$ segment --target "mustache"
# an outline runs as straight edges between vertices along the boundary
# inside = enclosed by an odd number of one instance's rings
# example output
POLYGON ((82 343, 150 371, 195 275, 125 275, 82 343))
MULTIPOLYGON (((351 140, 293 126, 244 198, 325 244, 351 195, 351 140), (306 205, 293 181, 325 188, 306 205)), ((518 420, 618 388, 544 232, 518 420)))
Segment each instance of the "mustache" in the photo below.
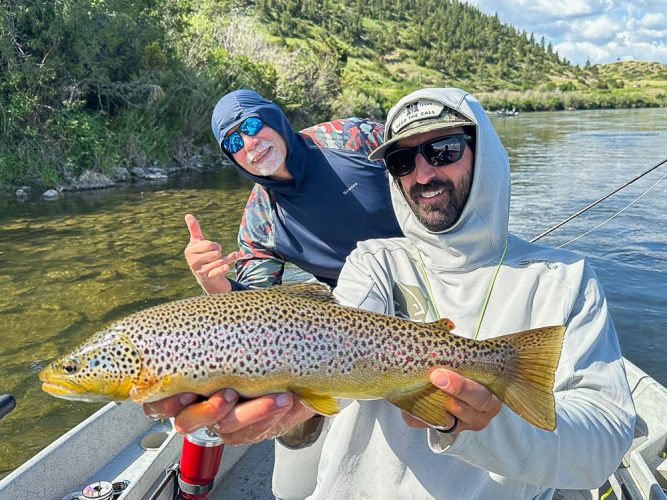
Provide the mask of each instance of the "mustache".
POLYGON ((454 188, 453 182, 450 180, 431 179, 428 183, 424 184, 414 184, 409 190, 409 196, 414 200, 418 200, 419 195, 425 192, 434 191, 439 189, 448 190, 446 189, 453 190, 454 188))
POLYGON ((257 157, 264 153, 267 149, 273 145, 272 142, 262 138, 260 138, 254 149, 246 153, 246 160, 251 164, 255 159, 257 157))

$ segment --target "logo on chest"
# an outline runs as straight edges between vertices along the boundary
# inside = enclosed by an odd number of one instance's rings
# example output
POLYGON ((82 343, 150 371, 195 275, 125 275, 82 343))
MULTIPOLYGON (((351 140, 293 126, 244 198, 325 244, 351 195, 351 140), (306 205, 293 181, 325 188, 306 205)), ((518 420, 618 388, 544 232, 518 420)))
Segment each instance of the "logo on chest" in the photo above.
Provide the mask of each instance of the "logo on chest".
POLYGON ((399 317, 410 319, 414 321, 425 322, 428 312, 428 301, 420 287, 412 285, 408 285, 396 282, 393 288, 394 314, 399 317))
POLYGON ((345 190, 343 192, 344 195, 346 195, 351 191, 358 186, 358 183, 356 182, 350 186, 345 190))
POLYGON ((520 265, 524 266, 528 266, 532 264, 541 264, 545 265, 548 269, 553 270, 558 269, 559 265, 546 260, 540 259, 527 259, 519 262, 520 265))

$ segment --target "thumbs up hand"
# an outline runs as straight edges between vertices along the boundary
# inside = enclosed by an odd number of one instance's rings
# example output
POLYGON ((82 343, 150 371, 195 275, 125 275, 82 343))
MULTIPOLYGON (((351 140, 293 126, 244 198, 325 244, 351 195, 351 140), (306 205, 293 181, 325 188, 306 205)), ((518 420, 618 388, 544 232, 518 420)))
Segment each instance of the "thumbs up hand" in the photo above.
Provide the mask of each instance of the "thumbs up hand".
POLYGON ((190 236, 190 240, 184 252, 187 264, 206 293, 210 294, 227 292, 231 291, 231 285, 225 274, 230 271, 230 267, 238 256, 237 250, 223 257, 220 244, 205 239, 202 232, 198 221, 192 214, 186 214, 185 220, 190 236))

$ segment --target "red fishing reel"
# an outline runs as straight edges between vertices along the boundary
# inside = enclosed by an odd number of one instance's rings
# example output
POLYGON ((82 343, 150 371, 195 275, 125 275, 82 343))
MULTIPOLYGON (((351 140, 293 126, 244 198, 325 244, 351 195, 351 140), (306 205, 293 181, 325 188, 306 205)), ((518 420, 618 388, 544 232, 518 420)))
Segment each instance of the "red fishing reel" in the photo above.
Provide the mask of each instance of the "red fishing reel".
POLYGON ((180 490, 179 499, 184 500, 205 500, 213 487, 214 480, 219 468, 224 446, 221 438, 207 429, 203 428, 193 433, 186 434, 183 443, 179 465, 179 473, 178 482, 180 490))

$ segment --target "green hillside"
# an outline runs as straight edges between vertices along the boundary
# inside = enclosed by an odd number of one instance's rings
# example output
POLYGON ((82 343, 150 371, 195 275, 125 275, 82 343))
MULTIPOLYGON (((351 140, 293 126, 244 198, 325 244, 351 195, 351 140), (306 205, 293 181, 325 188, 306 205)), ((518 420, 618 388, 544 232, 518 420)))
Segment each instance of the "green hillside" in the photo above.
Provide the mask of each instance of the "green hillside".
POLYGON ((275 41, 291 46, 308 45, 319 52, 326 51, 335 36, 335 43, 344 54, 350 79, 371 84, 367 90, 372 91, 377 76, 388 86, 436 83, 446 80, 454 84, 476 82, 476 90, 502 88, 530 88, 543 81, 541 74, 562 74, 569 66, 555 54, 550 45, 535 42, 532 35, 521 33, 511 26, 501 24, 497 18, 483 14, 475 8, 458 2, 434 0, 400 1, 389 2, 385 0, 354 1, 330 0, 326 2, 282 0, 262 0, 255 3, 255 12, 265 24, 275 41))
MULTIPOLYGON (((373 111, 375 105, 384 111, 398 98, 407 92, 423 86, 459 86, 476 93, 490 110, 512 107, 522 110, 555 110, 576 107, 582 108, 656 106, 667 104, 667 65, 653 62, 629 62, 579 67, 562 59, 544 39, 536 41, 533 35, 501 23, 497 17, 484 14, 474 7, 454 1, 423 0, 390 2, 385 0, 352 1, 330 0, 325 2, 284 0, 261 0, 254 3, 253 16, 259 18, 272 43, 293 50, 305 47, 319 54, 334 51, 343 67, 342 93, 352 93, 373 111)), ((333 111, 348 111, 347 107, 333 111)))
POLYGON ((254 88, 284 107, 297 128, 333 117, 360 115, 382 118, 390 105, 407 92, 423 86, 459 86, 474 92, 489 110, 508 106, 523 110, 667 105, 667 64, 630 62, 578 67, 559 57, 549 44, 458 1, 420 0, 161 0, 98 0, 63 0, 55 3, 38 0, 7 0, 0 7, 0 185, 32 181, 53 186, 88 169, 108 173, 118 166, 142 166, 154 164, 187 168, 193 161, 208 163, 219 161, 209 130, 210 111, 224 92, 241 87, 254 88))

